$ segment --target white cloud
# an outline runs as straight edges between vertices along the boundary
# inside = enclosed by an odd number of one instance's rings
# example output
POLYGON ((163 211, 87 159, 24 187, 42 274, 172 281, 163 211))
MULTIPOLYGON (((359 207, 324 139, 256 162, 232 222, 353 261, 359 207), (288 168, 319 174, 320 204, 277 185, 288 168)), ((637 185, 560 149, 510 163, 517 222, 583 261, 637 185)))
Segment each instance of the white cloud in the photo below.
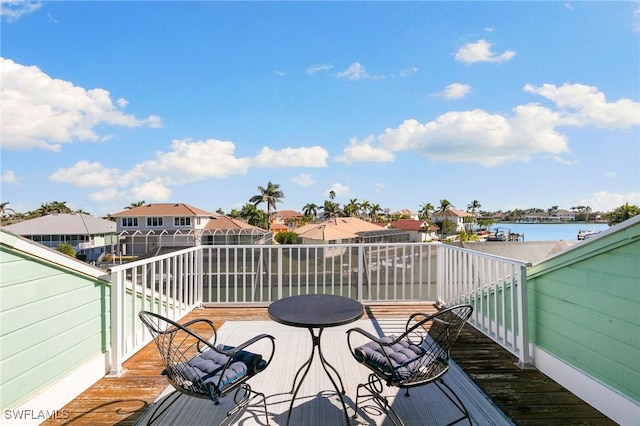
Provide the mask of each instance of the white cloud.
POLYGON ((300 174, 291 178, 291 182, 303 187, 308 187, 314 184, 315 183, 315 179, 309 174, 305 173, 300 173, 300 174))
POLYGON ((394 160, 395 156, 391 151, 381 147, 376 147, 372 146, 375 140, 374 136, 370 136, 360 141, 356 138, 351 138, 349 145, 343 150, 343 155, 336 157, 336 161, 348 164, 351 164, 355 162, 390 162, 394 160))
POLYGON ((311 66, 307 68, 305 72, 309 75, 312 75, 318 72, 323 71, 327 71, 332 69, 334 65, 328 64, 317 64, 311 66))
POLYGON ((604 191, 599 191, 590 198, 582 199, 579 204, 591 207, 592 211, 599 211, 604 212, 613 210, 618 207, 627 203, 635 205, 640 205, 640 192, 630 192, 626 194, 617 194, 604 191))
POLYGON ((494 62, 498 63, 510 60, 516 55, 516 52, 508 50, 498 54, 491 51, 492 43, 482 39, 474 43, 469 43, 462 47, 456 52, 455 57, 456 60, 464 63, 469 64, 480 62, 494 62))
POLYGON ((125 192, 123 198, 125 199, 129 199, 157 201, 167 201, 171 199, 173 191, 166 186, 161 178, 157 178, 137 185, 132 186, 129 190, 125 192))
POLYGON ((378 75, 370 74, 363 65, 358 62, 353 62, 348 68, 341 72, 337 73, 337 78, 341 78, 356 81, 356 80, 373 79, 385 79, 385 75, 378 75))
POLYGON ((117 169, 109 169, 105 167, 99 162, 80 161, 68 168, 60 168, 50 176, 50 180, 57 183, 67 183, 79 187, 95 188, 100 187, 112 187, 126 185, 128 182, 121 171, 117 169))
POLYGON ((575 160, 568 160, 556 155, 550 155, 552 156, 548 156, 548 158, 554 161, 564 165, 571 165, 579 163, 575 160))
POLYGON ((340 183, 335 183, 331 185, 327 191, 327 194, 332 191, 336 194, 336 198, 349 196, 350 194, 350 188, 347 186, 340 183))
POLYGON ((486 32, 494 32, 495 30, 495 28, 491 27, 485 27, 484 30, 486 32))
POLYGON ((375 193, 379 193, 383 192, 384 189, 385 191, 386 185, 382 183, 376 183, 375 186, 375 193))
POLYGON ((38 1, 24 0, 2 0, 0 3, 0 16, 5 18, 9 22, 14 22, 22 16, 39 10, 43 5, 43 3, 38 1))
POLYGON ((413 74, 418 72, 419 69, 416 67, 410 67, 412 68, 407 68, 400 71, 400 77, 406 77, 413 74))
POLYGON ((5 170, 0 177, 0 182, 5 183, 15 184, 18 183, 18 179, 14 171, 10 170, 5 170))
POLYGON ((3 148, 15 150, 37 148, 60 152, 62 144, 77 141, 92 141, 107 140, 108 136, 98 134, 94 129, 99 125, 134 127, 142 126, 161 127, 161 119, 156 116, 150 116, 145 119, 139 119, 132 115, 126 114, 120 110, 127 104, 124 99, 112 100, 109 92, 103 89, 94 89, 88 90, 74 85, 70 82, 52 78, 36 67, 23 66, 5 58, 0 58, 0 73, 2 80, 2 86, 0 90, 0 113, 4 119, 1 131, 1 144, 3 148))
POLYGON ((608 178, 618 178, 618 173, 616 172, 607 172, 603 174, 605 175, 604 176, 608 178))
MULTIPOLYGON (((236 157, 235 146, 232 142, 213 139, 202 141, 186 140, 172 140, 170 151, 164 152, 157 152, 154 159, 144 161, 125 171, 114 168, 109 168, 98 162, 80 161, 68 168, 60 168, 50 176, 50 180, 57 183, 64 183, 79 187, 101 189, 91 194, 91 198, 98 201, 121 199, 140 199, 160 201, 169 199, 172 193, 171 187, 212 178, 222 178, 247 173, 251 167, 326 167, 328 153, 324 148, 318 147, 288 148, 277 151, 265 147, 255 158, 247 157, 236 157)), ((302 174, 293 180, 302 186, 312 185, 313 181, 310 175, 302 174)))
POLYGON ((629 127, 640 124, 640 108, 636 102, 625 99, 610 103, 597 88, 579 85, 567 85, 557 88, 552 85, 544 85, 540 89, 527 84, 524 90, 552 99, 560 109, 556 111, 535 103, 515 106, 511 115, 492 113, 479 109, 468 111, 454 111, 443 114, 428 122, 422 123, 414 119, 406 120, 396 128, 389 128, 377 136, 370 136, 361 141, 353 137, 339 158, 335 160, 349 163, 364 161, 374 162, 393 161, 395 152, 408 151, 417 152, 433 160, 451 162, 474 162, 489 166, 518 161, 528 161, 536 154, 547 154, 547 157, 564 164, 574 164, 559 155, 570 152, 568 138, 556 129, 561 126, 577 126, 590 125, 604 127, 629 127))
POLYGON ((286 167, 327 167, 327 162, 328 154, 327 150, 319 146, 312 147, 292 148, 287 148, 280 150, 274 150, 268 147, 264 147, 254 159, 253 164, 257 167, 279 168, 286 167))
POLYGON ((233 175, 246 174, 250 167, 252 160, 247 157, 235 157, 235 146, 232 142, 213 139, 202 141, 183 140, 172 140, 170 152, 158 152, 155 159, 146 161, 135 166, 131 173, 135 176, 162 176, 165 183, 182 184, 202 180, 208 178, 223 178, 233 175))
POLYGON ((89 198, 95 201, 104 202, 123 200, 138 200, 143 199, 149 202, 159 202, 171 200, 173 194, 172 190, 162 182, 162 178, 156 178, 152 180, 140 183, 124 189, 120 189, 113 187, 103 189, 89 194, 89 198))
POLYGON ((570 84, 566 83, 559 87, 552 84, 544 84, 539 87, 528 84, 524 86, 524 91, 542 96, 554 102, 562 112, 564 124, 577 126, 586 125, 593 125, 597 127, 626 127, 640 125, 640 103, 627 99, 621 99, 615 102, 608 102, 605 95, 597 87, 578 84, 570 84))
POLYGON ((352 64, 346 69, 338 74, 338 78, 345 78, 351 80, 358 80, 368 78, 368 74, 365 67, 361 63, 356 62, 352 64))
POLYGON ((465 97, 466 95, 470 93, 471 89, 469 85, 461 83, 452 83, 445 87, 445 90, 436 94, 436 95, 444 98, 448 100, 452 100, 461 99, 465 97))

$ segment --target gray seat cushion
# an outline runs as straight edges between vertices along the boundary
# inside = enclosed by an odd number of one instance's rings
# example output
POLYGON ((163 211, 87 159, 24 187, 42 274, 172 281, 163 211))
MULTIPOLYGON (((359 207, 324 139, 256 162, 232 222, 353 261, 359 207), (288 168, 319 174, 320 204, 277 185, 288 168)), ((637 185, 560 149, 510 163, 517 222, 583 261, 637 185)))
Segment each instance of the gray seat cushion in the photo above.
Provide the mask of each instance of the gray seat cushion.
MULTIPOLYGON (((374 341, 354 349, 354 356, 358 362, 366 364, 373 369, 380 372, 391 381, 398 382, 403 382, 417 376, 423 376, 428 373, 438 359, 433 353, 413 344, 407 340, 403 340, 390 346, 382 346, 374 341)), ((396 336, 386 336, 380 339, 383 343, 387 344, 395 340, 396 336)))
MULTIPOLYGON (((264 363, 261 355, 245 351, 241 351, 234 355, 228 367, 223 369, 229 360, 228 356, 210 349, 196 355, 187 362, 174 364, 171 372, 165 371, 173 380, 184 385, 189 388, 196 388, 215 396, 224 392, 225 388, 246 376, 255 374, 264 363)), ((218 345, 218 349, 229 350, 231 346, 218 345)))

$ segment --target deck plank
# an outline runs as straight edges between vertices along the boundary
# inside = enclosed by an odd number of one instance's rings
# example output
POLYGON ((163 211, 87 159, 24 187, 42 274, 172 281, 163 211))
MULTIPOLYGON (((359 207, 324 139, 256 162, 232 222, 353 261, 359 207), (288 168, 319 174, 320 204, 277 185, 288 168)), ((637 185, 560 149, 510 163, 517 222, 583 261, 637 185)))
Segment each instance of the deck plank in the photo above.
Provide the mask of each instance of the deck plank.
MULTIPOLYGON (((613 425, 617 424, 537 370, 523 370, 517 367, 515 357, 472 327, 466 325, 452 351, 452 358, 474 381, 517 425, 613 425)), ((125 374, 118 378, 103 378, 62 409, 68 411, 68 418, 48 419, 44 425, 64 424, 81 425, 131 425, 167 386, 167 380, 160 375, 163 367, 155 345, 151 343, 124 363, 125 374)), ((195 310, 185 317, 181 323, 197 318, 208 318, 218 329, 226 321, 268 320, 266 307, 235 307, 210 308, 195 310)), ((427 303, 397 303, 391 304, 368 304, 365 315, 376 319, 393 318, 404 318, 414 312, 436 312, 435 307, 427 303)))

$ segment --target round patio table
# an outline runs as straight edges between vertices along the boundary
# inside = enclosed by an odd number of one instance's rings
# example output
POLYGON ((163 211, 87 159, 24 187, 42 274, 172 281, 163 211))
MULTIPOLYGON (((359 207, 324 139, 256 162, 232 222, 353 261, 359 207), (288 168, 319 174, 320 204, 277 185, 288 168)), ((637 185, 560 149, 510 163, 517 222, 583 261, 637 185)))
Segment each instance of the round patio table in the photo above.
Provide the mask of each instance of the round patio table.
POLYGON ((361 318, 364 312, 362 304, 356 300, 342 296, 319 294, 286 297, 270 304, 268 311, 270 318, 279 323, 294 327, 308 328, 312 338, 312 350, 309 357, 295 375, 291 392, 293 394, 287 418, 287 425, 289 424, 294 403, 298 392, 311 366, 317 348, 320 362, 340 398, 345 415, 346 423, 349 424, 349 418, 343 396, 345 392, 342 380, 337 370, 325 359, 321 346, 321 337, 325 328, 334 327, 351 323, 361 318), (339 387, 329 370, 335 374, 340 385, 339 387))

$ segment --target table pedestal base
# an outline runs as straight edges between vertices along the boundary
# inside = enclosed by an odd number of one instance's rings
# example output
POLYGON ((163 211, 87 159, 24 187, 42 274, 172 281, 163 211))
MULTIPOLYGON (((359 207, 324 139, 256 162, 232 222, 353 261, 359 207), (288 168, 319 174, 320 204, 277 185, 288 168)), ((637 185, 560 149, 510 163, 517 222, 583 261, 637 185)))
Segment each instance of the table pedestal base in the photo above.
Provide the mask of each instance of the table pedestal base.
POLYGON ((296 373, 291 392, 293 394, 287 418, 287 425, 289 425, 290 420, 295 400, 299 390, 310 369, 317 349, 321 365, 327 376, 330 380, 340 399, 344 412, 347 426, 349 423, 349 418, 343 396, 345 393, 343 382, 336 369, 326 359, 323 354, 320 342, 324 328, 319 328, 317 336, 314 332, 314 328, 308 328, 312 338, 312 350, 309 357, 296 373), (332 375, 330 369, 335 374, 340 387, 332 375))

